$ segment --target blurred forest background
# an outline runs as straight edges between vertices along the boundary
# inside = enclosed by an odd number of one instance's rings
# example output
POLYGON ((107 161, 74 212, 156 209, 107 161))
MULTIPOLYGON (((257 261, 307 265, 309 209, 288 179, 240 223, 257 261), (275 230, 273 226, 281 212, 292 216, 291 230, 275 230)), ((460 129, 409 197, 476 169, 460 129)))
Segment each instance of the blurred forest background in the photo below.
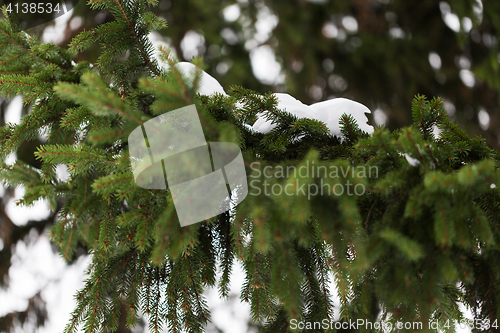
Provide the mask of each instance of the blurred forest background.
MULTIPOLYGON (((393 129, 410 124, 412 98, 417 94, 443 97, 448 115, 471 136, 482 135, 491 148, 500 149, 500 58, 498 38, 500 27, 500 0, 240 0, 236 1, 194 0, 159 0, 159 5, 152 10, 168 22, 168 28, 151 35, 151 39, 168 44, 180 61, 188 61, 194 56, 202 56, 209 72, 227 89, 236 84, 264 93, 269 91, 286 92, 306 104, 337 97, 346 97, 363 103, 372 110, 371 123, 393 129)), ((19 242, 33 243, 53 222, 52 215, 40 221, 30 221, 25 224, 13 223, 5 208, 14 197, 14 189, 4 189, 0 209, 0 288, 7 288, 14 246, 19 242)), ((45 41, 65 47, 76 34, 114 19, 107 11, 92 11, 83 0, 75 2, 73 10, 69 16, 27 30, 45 41)), ((47 319, 44 298, 38 293, 29 300, 26 311, 8 313, 0 319, 0 332, 9 332, 29 321, 34 332, 47 319)), ((41 139, 24 145, 17 152, 17 158, 38 167, 33 154, 41 139)), ((93 62, 98 59, 100 45, 96 45, 75 59, 93 62)), ((2 98, 0 105, 0 125, 5 125, 10 101, 2 98)), ((23 18, 22 26, 28 27, 36 21, 36 13, 23 18)), ((120 325, 120 332, 131 332, 120 325)), ((85 255, 85 249, 80 249, 79 255, 85 255)), ((23 114, 30 112, 25 106, 23 114)))

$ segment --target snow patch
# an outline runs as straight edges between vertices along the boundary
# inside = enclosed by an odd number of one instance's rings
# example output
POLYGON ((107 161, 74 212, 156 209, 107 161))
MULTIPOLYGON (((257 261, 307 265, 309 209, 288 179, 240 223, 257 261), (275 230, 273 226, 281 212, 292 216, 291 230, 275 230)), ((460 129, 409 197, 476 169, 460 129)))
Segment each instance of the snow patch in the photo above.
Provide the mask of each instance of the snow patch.
MULTIPOLYGON (((279 101, 277 108, 290 113, 300 118, 304 118, 315 119, 324 122, 327 126, 331 134, 342 138, 340 127, 340 118, 344 113, 353 116, 361 130, 366 132, 372 134, 374 130, 373 126, 367 124, 368 119, 364 113, 372 113, 367 107, 360 103, 344 98, 337 98, 316 103, 309 106, 304 104, 288 94, 282 93, 275 93, 279 101)), ((261 116, 254 124, 253 128, 256 132, 267 133, 277 126, 270 121, 261 116)))
MULTIPOLYGON (((211 95, 215 93, 224 94, 222 95, 227 95, 223 88, 217 80, 208 74, 204 71, 202 71, 201 79, 200 84, 198 91, 201 95, 211 95)), ((179 62, 175 67, 182 72, 188 81, 188 83, 192 83, 193 78, 196 71, 196 67, 194 64, 187 62, 179 62)))
MULTIPOLYGON (((277 108, 295 115, 299 118, 306 118, 319 120, 326 124, 332 135, 342 137, 340 129, 340 118, 344 113, 352 116, 357 122, 360 129, 370 134, 374 133, 374 128, 367 123, 368 119, 365 114, 371 112, 367 107, 360 103, 344 98, 336 98, 320 102, 310 105, 306 105, 288 94, 284 93, 275 93, 278 100, 277 108)), ((218 81, 207 73, 203 71, 198 93, 202 95, 210 95, 217 93, 227 95, 218 81)), ((264 134, 269 132, 277 126, 269 120, 265 119, 263 114, 258 114, 258 119, 251 128, 255 131, 264 134)), ((188 80, 192 80, 196 67, 195 65, 187 62, 181 62, 176 65, 186 76, 188 80)))
POLYGON ((415 167, 419 165, 420 163, 420 161, 419 160, 412 157, 407 154, 404 154, 405 157, 407 161, 411 166, 415 167))

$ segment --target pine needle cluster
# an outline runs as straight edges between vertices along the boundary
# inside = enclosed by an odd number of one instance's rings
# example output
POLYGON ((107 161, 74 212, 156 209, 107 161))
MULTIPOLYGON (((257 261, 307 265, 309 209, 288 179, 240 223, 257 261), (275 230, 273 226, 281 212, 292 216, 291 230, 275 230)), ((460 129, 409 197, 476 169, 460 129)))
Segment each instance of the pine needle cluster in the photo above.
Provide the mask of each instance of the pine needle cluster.
MULTIPOLYGON (((13 16, 5 11, 0 26, 0 90, 4 96, 22 95, 31 112, 18 125, 8 124, 0 130, 0 156, 16 152, 22 143, 42 136, 45 140, 36 153, 42 168, 19 162, 1 165, 0 177, 9 186, 26 188, 24 197, 17 203, 25 206, 44 198, 58 214, 50 234, 65 259, 70 260, 80 244, 93 256, 85 287, 76 294, 77 305, 64 332, 111 332, 117 329, 120 316, 127 315, 127 325, 133 327, 142 315, 148 315, 151 332, 202 332, 211 316, 203 292, 207 286, 217 286, 221 297, 228 297, 233 263, 242 262, 246 276, 240 299, 250 304, 253 321, 262 323, 266 332, 288 332, 291 318, 307 322, 335 321, 334 296, 340 298, 340 322, 359 319, 393 322, 423 322, 423 331, 431 330, 427 323, 433 320, 446 329, 448 321, 464 319, 458 304, 469 305, 477 319, 495 321, 500 308, 499 233, 499 153, 487 147, 481 138, 471 138, 448 119, 441 100, 417 96, 412 104, 413 126, 392 132, 380 128, 371 136, 361 131, 351 115, 342 116, 343 140, 329 134, 323 122, 298 118, 278 108, 275 94, 262 95, 241 87, 233 87, 228 95, 201 96, 196 94, 202 71, 198 69, 190 81, 174 66, 175 60, 163 49, 163 57, 170 69, 160 67, 147 33, 167 25, 146 9, 157 1, 90 0, 93 9, 109 9, 117 19, 76 36, 67 49, 37 42, 36 38, 20 30, 13 16), (258 195, 251 194, 233 210, 198 224, 180 227, 170 191, 143 189, 135 185, 126 138, 134 129, 154 117, 189 104, 196 104, 207 141, 235 142, 241 147, 246 163, 250 191, 261 190, 258 195), (342 170, 335 175, 315 173, 268 177, 256 165, 271 168, 342 170), (103 52, 96 63, 74 62, 77 52, 99 42, 103 52), (262 116, 278 124, 269 134, 255 133, 248 125, 262 116), (322 187, 330 190, 324 195, 304 195, 298 190, 322 187), (269 188, 294 189, 295 195, 274 192, 264 195, 266 180, 269 188), (66 165, 71 176, 64 180, 57 177, 57 165, 66 165), (355 195, 331 191, 350 187, 364 189, 355 195), (367 175, 366 170, 376 170, 376 174, 367 175), (338 295, 332 295, 332 281, 338 295), (121 313, 123 303, 128 312, 121 313)), ((336 331, 330 327, 310 330, 315 332, 336 331)), ((201 69, 200 58, 193 61, 201 69)))

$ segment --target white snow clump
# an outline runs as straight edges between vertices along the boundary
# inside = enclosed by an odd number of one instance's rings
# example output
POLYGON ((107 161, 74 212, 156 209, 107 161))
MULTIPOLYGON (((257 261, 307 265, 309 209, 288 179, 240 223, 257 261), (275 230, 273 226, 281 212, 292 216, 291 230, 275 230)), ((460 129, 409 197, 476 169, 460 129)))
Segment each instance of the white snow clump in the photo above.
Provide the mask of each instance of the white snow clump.
MULTIPOLYGON (((278 100, 277 108, 281 110, 286 111, 300 118, 307 118, 322 121, 326 124, 331 134, 342 138, 339 121, 342 114, 347 114, 352 116, 357 122, 360 129, 372 135, 375 129, 367 123, 368 119, 365 114, 371 112, 367 107, 360 103, 344 98, 336 98, 313 104, 308 106, 286 93, 276 93, 278 100)), ((207 73, 203 71, 198 92, 202 95, 210 95, 217 93, 227 95, 218 81, 207 73)), ((256 132, 267 133, 271 131, 276 125, 265 119, 264 114, 257 114, 258 118, 251 128, 256 132)), ((185 75, 188 80, 192 80, 196 67, 195 65, 187 62, 180 62, 175 66, 185 75)))

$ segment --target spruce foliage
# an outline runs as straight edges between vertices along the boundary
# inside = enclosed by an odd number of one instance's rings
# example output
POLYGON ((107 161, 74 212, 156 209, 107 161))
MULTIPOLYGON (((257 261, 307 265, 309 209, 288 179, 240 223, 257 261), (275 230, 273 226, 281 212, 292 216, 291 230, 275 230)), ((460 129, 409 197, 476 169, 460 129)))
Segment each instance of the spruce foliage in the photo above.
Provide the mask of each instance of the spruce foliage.
MULTIPOLYGON (((262 322, 266 332, 288 332, 290 319, 312 322, 334 319, 332 279, 341 302, 340 321, 361 319, 424 323, 422 331, 429 330, 428 320, 438 321, 444 329, 449 321, 464 318, 458 306, 461 302, 471 307, 477 319, 488 319, 494 325, 500 306, 498 251, 499 227, 499 153, 487 147, 482 138, 470 138, 447 118, 442 99, 417 96, 412 104, 413 126, 392 132, 380 128, 371 136, 363 133, 350 115, 342 116, 343 141, 329 134, 324 123, 309 119, 299 119, 278 108, 275 94, 262 95, 241 87, 233 87, 227 96, 200 96, 195 93, 202 73, 198 70, 190 82, 173 66, 175 62, 165 49, 162 56, 171 66, 167 71, 156 62, 147 33, 167 25, 146 10, 156 1, 90 0, 93 9, 107 8, 117 19, 77 36, 66 49, 42 43, 19 29, 14 17, 3 10, 6 19, 0 22, 0 91, 7 96, 23 95, 23 101, 32 109, 19 125, 9 124, 0 130, 0 153, 3 158, 18 149, 22 143, 45 133, 46 141, 36 152, 41 169, 19 162, 2 166, 0 176, 8 186, 23 186, 27 191, 18 204, 27 205, 45 198, 59 214, 50 234, 65 259, 70 260, 80 243, 93 255, 86 286, 76 294, 77 305, 64 332, 111 332, 118 327, 118 317, 126 314, 128 326, 135 326, 141 313, 148 316, 151 332, 202 332, 211 315, 202 291, 208 286, 217 286, 221 297, 227 297, 233 264, 238 259, 246 272, 240 300, 250 303, 253 320, 262 322), (232 211, 195 225, 180 227, 169 191, 141 189, 135 185, 130 164, 127 139, 132 130, 154 117, 191 103, 197 106, 207 141, 236 142, 244 152, 250 189, 248 197, 232 211), (335 176, 312 172, 267 178, 261 167, 318 170, 341 170, 335 176), (78 51, 100 42, 102 52, 96 64, 73 61, 78 51), (256 133, 247 127, 260 115, 278 124, 267 134, 256 133), (60 164, 66 165, 71 176, 66 180, 57 179, 55 168, 60 164), (363 193, 336 195, 333 189, 363 189, 363 193), (292 189, 294 196, 268 190, 277 187, 292 189), (313 188, 329 189, 324 195, 311 194, 313 188), (120 313, 122 303, 126 304, 127 314, 120 313)), ((336 331, 330 328, 311 331, 336 331)), ((201 67, 201 59, 194 60, 201 67)))

